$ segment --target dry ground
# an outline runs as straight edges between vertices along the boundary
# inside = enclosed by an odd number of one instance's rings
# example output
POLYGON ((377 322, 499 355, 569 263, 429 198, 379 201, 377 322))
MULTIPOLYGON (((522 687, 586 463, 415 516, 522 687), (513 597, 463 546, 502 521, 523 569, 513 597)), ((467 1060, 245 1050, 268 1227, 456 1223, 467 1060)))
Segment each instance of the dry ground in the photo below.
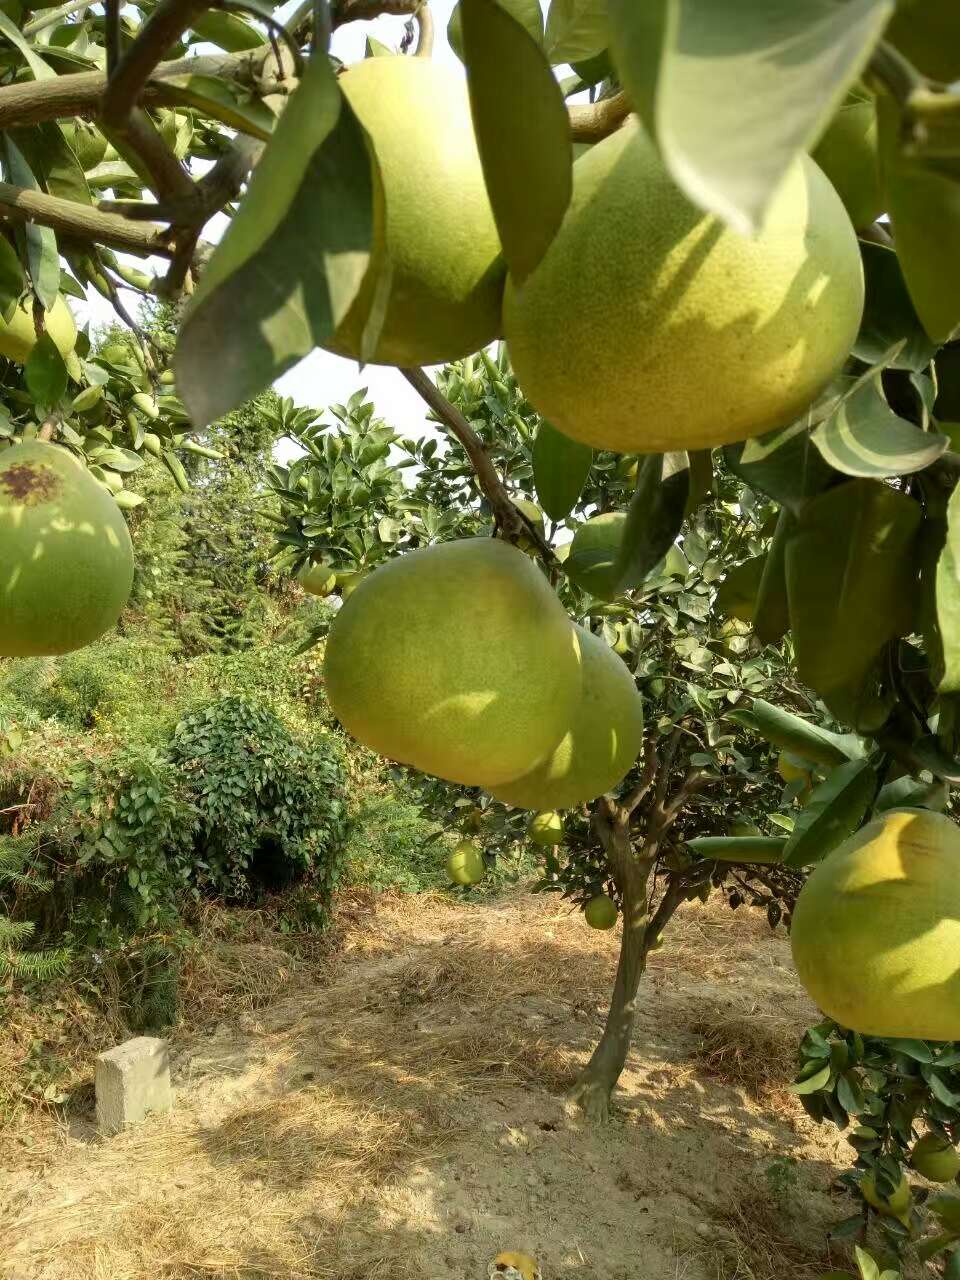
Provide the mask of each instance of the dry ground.
POLYGON ((836 1130, 813 1126, 784 1088, 797 1038, 815 1013, 793 977, 786 941, 744 910, 691 906, 679 914, 645 981, 636 1042, 612 1124, 591 1129, 566 1110, 562 1095, 599 1033, 615 962, 615 937, 593 933, 557 899, 518 895, 494 905, 466 906, 441 898, 391 896, 348 918, 340 950, 318 970, 284 968, 282 952, 213 947, 187 981, 217 987, 217 1023, 173 1035, 177 1110, 111 1140, 98 1139, 84 1118, 40 1125, 18 1112, 0 1135, 0 1275, 6 1280, 314 1280, 485 1279, 487 1263, 501 1248, 524 1249, 539 1257, 545 1280, 806 1280, 828 1268, 825 1232, 852 1207, 829 1189, 849 1150, 836 1130))

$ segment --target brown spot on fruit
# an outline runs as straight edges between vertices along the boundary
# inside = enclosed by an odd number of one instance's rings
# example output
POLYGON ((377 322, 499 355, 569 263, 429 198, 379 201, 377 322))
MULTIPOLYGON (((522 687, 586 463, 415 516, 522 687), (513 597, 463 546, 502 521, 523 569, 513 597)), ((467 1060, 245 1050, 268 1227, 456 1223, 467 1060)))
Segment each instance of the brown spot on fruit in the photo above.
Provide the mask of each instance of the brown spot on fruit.
POLYGON ((9 496, 25 505, 38 505, 43 502, 51 501, 60 491, 62 487, 60 480, 53 470, 42 465, 29 463, 19 464, 15 463, 0 472, 0 489, 4 490, 9 496))

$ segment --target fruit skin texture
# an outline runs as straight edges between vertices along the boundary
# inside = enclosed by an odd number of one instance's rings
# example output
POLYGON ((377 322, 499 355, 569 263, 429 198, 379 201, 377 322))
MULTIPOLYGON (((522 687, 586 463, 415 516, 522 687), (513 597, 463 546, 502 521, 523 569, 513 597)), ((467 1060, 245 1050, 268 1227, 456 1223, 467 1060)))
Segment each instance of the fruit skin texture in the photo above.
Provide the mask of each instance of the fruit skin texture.
POLYGON ((479 847, 470 841, 461 841, 449 855, 446 861, 446 871, 449 878, 454 884, 465 886, 475 885, 483 879, 486 873, 486 866, 479 847))
POLYGON ((618 915, 618 910, 614 901, 605 894, 595 896, 588 901, 584 908, 584 915, 586 922, 591 928, 599 930, 609 930, 615 926, 618 915))
POLYGON ((558 844, 564 837, 564 825, 561 815, 553 810, 535 814, 528 827, 528 836, 532 843, 545 846, 552 846, 558 844))
POLYGON ((127 526, 114 499, 68 451, 54 444, 32 441, 0 452, 0 656, 31 656, 63 654, 91 643, 115 624, 129 596, 133 578, 133 552, 127 526))
POLYGON ((374 250, 370 268, 357 299, 330 343, 329 350, 360 360, 362 335, 378 283, 388 262, 393 271, 385 317, 374 353, 366 361, 404 366, 447 362, 475 352, 498 336, 505 269, 476 145, 465 84, 451 70, 426 59, 402 57, 370 58, 349 68, 338 82, 375 147, 385 199, 375 200, 374 250))
POLYGON ((901 1181, 888 1198, 881 1195, 877 1188, 873 1171, 867 1171, 860 1183, 860 1190, 868 1204, 879 1212, 902 1220, 909 1215, 909 1210, 912 1199, 911 1189, 905 1175, 901 1175, 901 1181))
POLYGON ((336 574, 326 565, 321 562, 305 566, 298 575, 299 584, 307 592, 319 597, 325 597, 331 594, 335 588, 337 581, 336 574))
POLYGON ((591 800, 616 786, 631 768, 643 744, 643 702, 627 667, 602 639, 576 626, 582 656, 583 680, 578 704, 564 735, 548 758, 529 774, 489 789, 495 798, 517 807, 542 811, 570 808, 591 800))
POLYGON ((872 224, 882 214, 884 201, 881 189, 877 146, 878 142, 876 109, 873 101, 855 101, 841 107, 813 152, 813 157, 836 189, 855 228, 860 230, 872 224))
POLYGON ((794 961, 802 984, 819 1007, 843 1026, 874 1036, 944 1040, 960 1039, 960 875, 960 831, 949 818, 929 811, 902 809, 885 814, 848 839, 815 868, 800 893, 792 919, 791 939, 794 961))
POLYGON ((338 612, 328 638, 325 661, 326 690, 333 710, 349 732, 378 753, 445 779, 470 785, 493 786, 527 773, 549 754, 569 725, 581 689, 580 656, 573 626, 545 578, 523 553, 502 541, 475 537, 409 552, 368 574, 338 612))
POLYGON ((948 1140, 933 1132, 924 1135, 915 1143, 911 1153, 911 1163, 915 1170, 930 1181, 941 1183, 952 1182, 960 1171, 960 1154, 948 1140))
MULTIPOLYGON (((16 311, 8 324, 0 320, 0 354, 19 364, 25 363, 37 342, 37 337, 31 307, 22 304, 16 311)), ((63 356, 69 355, 76 345, 77 333, 75 322, 69 307, 62 297, 58 296, 53 307, 45 316, 46 330, 63 356)))
POLYGON ((790 421, 807 406, 840 368, 856 338, 863 309, 863 274, 855 232, 836 192, 813 161, 803 156, 785 177, 757 237, 742 237, 691 204, 673 183, 644 132, 632 121, 594 147, 575 164, 573 197, 562 226, 541 263, 520 288, 508 279, 504 302, 504 330, 519 385, 537 409, 568 437, 623 453, 705 448, 744 439, 790 421))

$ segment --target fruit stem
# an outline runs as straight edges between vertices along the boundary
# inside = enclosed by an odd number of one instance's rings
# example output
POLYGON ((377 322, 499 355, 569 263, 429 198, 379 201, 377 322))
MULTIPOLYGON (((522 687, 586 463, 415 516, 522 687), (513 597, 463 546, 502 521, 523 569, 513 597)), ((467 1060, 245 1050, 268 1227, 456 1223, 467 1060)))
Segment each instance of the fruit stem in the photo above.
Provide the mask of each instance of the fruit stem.
POLYGON ((428 3, 424 0, 414 15, 418 26, 418 42, 414 57, 422 58, 432 58, 435 34, 433 16, 428 3))

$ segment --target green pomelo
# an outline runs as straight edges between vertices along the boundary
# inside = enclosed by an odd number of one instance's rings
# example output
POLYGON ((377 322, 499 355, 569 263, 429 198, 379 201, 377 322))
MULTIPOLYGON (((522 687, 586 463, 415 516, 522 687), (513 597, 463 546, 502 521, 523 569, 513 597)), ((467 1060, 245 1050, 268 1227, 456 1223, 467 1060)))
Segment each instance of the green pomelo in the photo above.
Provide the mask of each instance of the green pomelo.
POLYGON ((564 568, 569 578, 583 589, 600 599, 610 600, 616 597, 617 579, 615 568, 626 528, 627 518, 624 512, 608 512, 593 517, 576 527, 564 568))
POLYGON ((785 783, 801 780, 808 786, 812 777, 810 769, 797 762, 787 752, 781 752, 778 757, 777 771, 785 783))
POLYGON ((860 1183, 860 1190, 868 1204, 881 1213, 901 1219, 908 1215, 912 1199, 911 1189, 905 1175, 901 1175, 901 1180, 889 1197, 883 1196, 878 1189, 873 1171, 867 1171, 860 1183))
POLYGON ((859 230, 869 226, 884 212, 878 156, 878 142, 876 108, 872 101, 856 101, 843 106, 828 127, 813 153, 813 157, 835 188, 841 199, 854 227, 859 230))
POLYGON ((129 596, 133 577, 133 552, 127 526, 114 499, 67 450, 55 445, 33 440, 0 452, 0 656, 33 656, 62 654, 91 643, 115 624, 129 596))
POLYGON ((925 810, 888 811, 841 845, 815 868, 800 893, 792 918, 791 941, 795 964, 802 984, 819 1007, 843 1026, 874 1036, 939 1040, 960 1040, 960 831, 948 817, 925 810))
POLYGON ((95 168, 104 161, 108 144, 106 137, 94 126, 84 119, 61 121, 61 129, 68 143, 75 154, 82 169, 86 172, 95 168))
POLYGON ((760 829, 752 822, 748 820, 735 820, 731 825, 729 829, 729 835, 736 837, 757 837, 762 835, 760 829))
POLYGON ((486 875, 486 866, 480 849, 472 841, 461 841, 449 855, 445 864, 448 877, 455 885, 470 886, 479 883, 486 875))
POLYGON ((353 593, 367 575, 362 571, 350 571, 336 574, 336 580, 335 585, 339 590, 343 601, 346 601, 353 593))
POLYGON ((474 136, 466 85, 454 71, 425 58, 379 57, 352 66, 338 80, 350 104, 372 140, 379 166, 383 197, 375 202, 374 250, 365 281, 355 303, 329 344, 329 349, 358 360, 403 366, 444 363, 470 354, 490 343, 500 331, 500 313, 505 269, 474 136), (384 288, 390 288, 383 322, 373 353, 362 354, 363 336, 372 304, 384 288))
POLYGON ((549 756, 531 772, 515 780, 489 788, 493 797, 517 807, 542 811, 565 809, 587 802, 614 788, 632 767, 643 744, 643 702, 627 666, 601 638, 578 626, 575 631, 579 639, 583 673, 579 697, 566 731, 549 756))
POLYGON ((337 576, 329 566, 321 562, 305 566, 297 576, 298 582, 306 592, 319 597, 325 597, 331 594, 337 584, 337 576))
MULTIPOLYGON (((0 354, 19 364, 25 363, 37 342, 37 334, 30 304, 21 304, 8 323, 0 319, 0 354)), ((62 355, 66 357, 73 351, 76 344, 77 332, 73 316, 63 297, 58 296, 52 309, 45 313, 44 322, 46 330, 62 355)))
POLYGON ((603 893, 595 896, 588 901, 584 908, 584 915, 586 922, 591 928, 599 930, 609 930, 615 926, 618 915, 618 909, 614 901, 603 893))
POLYGON ((812 159, 801 157, 781 184, 758 235, 743 237, 689 202, 673 182, 644 132, 632 121, 576 161, 572 201, 560 229, 542 262, 520 288, 508 280, 504 305, 504 330, 517 377, 526 396, 557 429, 584 443, 621 452, 653 452, 706 448, 747 438, 787 422, 804 410, 841 367, 858 333, 865 293, 856 234, 836 192, 812 159))
POLYGON ((528 826, 528 837, 534 844, 548 846, 557 845, 564 837, 564 827, 563 820, 560 814, 554 811, 549 811, 536 814, 528 826))
POLYGON ((960 1171, 960 1154, 949 1140, 937 1134, 929 1133, 921 1137, 914 1145, 910 1158, 912 1166, 917 1172, 930 1181, 941 1183, 952 1182, 960 1171))
POLYGON ((925 76, 948 84, 960 78, 960 7, 955 0, 901 0, 886 30, 884 38, 892 44, 925 76))
POLYGON ((330 630, 325 659, 326 688, 331 706, 348 731, 379 754, 451 781, 491 787, 528 773, 550 753, 570 725, 581 687, 580 657, 575 630, 544 576, 523 553, 502 541, 476 537, 421 549, 397 558, 368 575, 341 608, 330 630))

